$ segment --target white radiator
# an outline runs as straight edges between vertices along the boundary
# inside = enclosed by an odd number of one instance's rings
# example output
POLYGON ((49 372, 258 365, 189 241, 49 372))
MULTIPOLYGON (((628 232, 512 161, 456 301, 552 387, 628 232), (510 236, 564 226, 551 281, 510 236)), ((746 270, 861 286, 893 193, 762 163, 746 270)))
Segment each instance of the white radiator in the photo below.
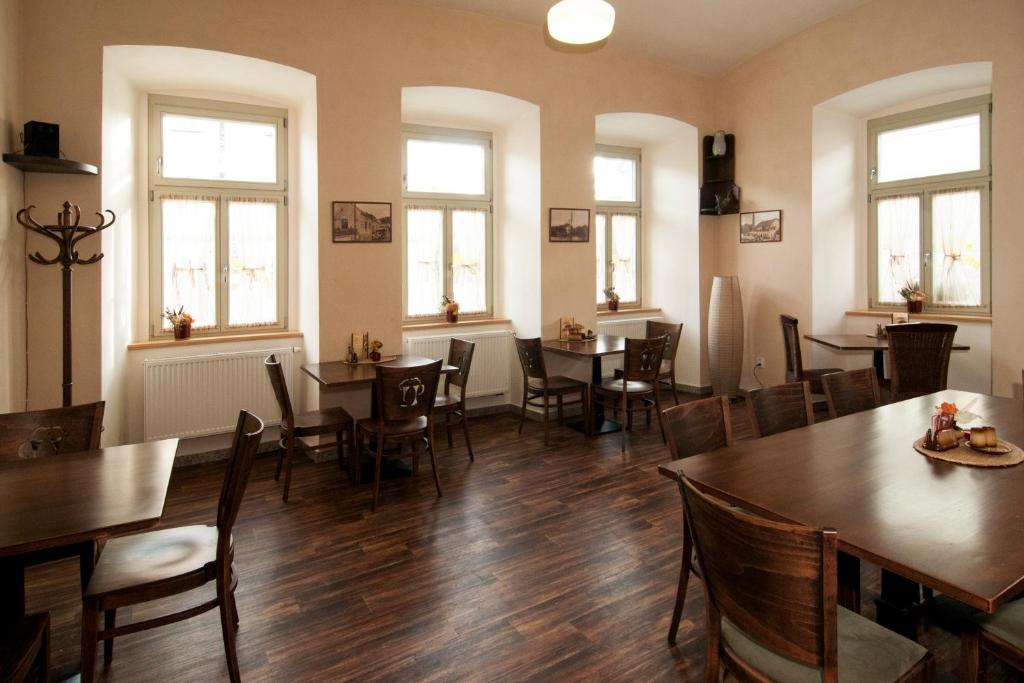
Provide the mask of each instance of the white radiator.
MULTIPOLYGON (((663 322, 664 317, 660 315, 638 315, 636 317, 622 318, 617 317, 609 319, 598 319, 598 333, 634 338, 644 338, 646 334, 646 324, 648 320, 663 322)), ((613 377, 614 370, 622 367, 622 355, 602 358, 602 377, 613 377)))
POLYGON ((144 439, 150 440, 174 437, 193 437, 230 432, 235 428, 240 410, 245 409, 257 415, 268 424, 279 424, 281 414, 263 360, 273 352, 281 362, 288 386, 294 386, 294 348, 288 348, 222 353, 199 356, 147 359, 143 362, 144 390, 144 439))
POLYGON ((503 394, 510 390, 510 371, 513 349, 511 331, 500 331, 438 336, 424 336, 406 337, 405 342, 405 354, 433 359, 447 358, 450 338, 454 337, 473 342, 475 346, 467 387, 467 397, 476 397, 503 394))

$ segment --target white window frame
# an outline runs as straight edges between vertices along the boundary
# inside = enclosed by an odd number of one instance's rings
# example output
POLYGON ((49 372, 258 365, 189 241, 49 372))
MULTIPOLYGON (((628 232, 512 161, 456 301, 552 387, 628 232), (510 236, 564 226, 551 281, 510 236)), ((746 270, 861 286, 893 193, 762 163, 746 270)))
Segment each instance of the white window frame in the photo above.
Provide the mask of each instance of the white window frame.
POLYGON ((918 196, 920 203, 920 225, 921 285, 927 296, 924 312, 983 316, 991 313, 991 197, 992 181, 991 158, 991 95, 984 95, 870 120, 867 124, 868 152, 868 213, 869 309, 885 311, 897 311, 906 308, 902 303, 878 302, 878 271, 877 208, 879 200, 899 196, 918 196), (932 196, 954 188, 977 189, 981 192, 981 304, 977 306, 962 306, 934 304, 932 287, 934 258, 932 252, 932 196), (980 114, 980 169, 973 171, 877 183, 877 143, 879 135, 887 131, 974 114, 980 114))
POLYGON ((426 315, 410 315, 408 309, 408 213, 410 209, 434 209, 443 211, 444 233, 443 243, 445 266, 444 294, 453 297, 452 215, 454 211, 461 209, 479 210, 485 213, 486 295, 486 312, 460 313, 460 319, 488 319, 493 317, 493 205, 492 182, 493 137, 489 132, 442 128, 417 125, 402 125, 402 166, 403 218, 406 228, 402 232, 402 301, 403 323, 420 323, 446 320, 438 302, 438 313, 426 315), (441 193, 412 192, 407 189, 407 143, 408 139, 441 140, 451 142, 471 142, 483 145, 485 152, 485 189, 483 194, 441 193))
MULTIPOLYGON (((620 301, 619 309, 640 308, 643 302, 642 209, 642 151, 636 148, 599 144, 596 148, 595 156, 627 158, 636 163, 635 188, 635 202, 597 200, 595 191, 596 212, 594 226, 596 230, 596 214, 605 215, 604 255, 602 259, 605 269, 605 279, 606 287, 613 281, 612 242, 612 215, 633 215, 636 219, 636 244, 635 248, 637 256, 636 273, 636 284, 637 300, 633 302, 620 301)), ((608 310, 607 301, 596 305, 599 310, 608 310)))
POLYGON ((287 110, 275 108, 209 100, 158 95, 150 95, 149 108, 150 332, 151 339, 164 339, 173 336, 173 330, 163 328, 163 250, 162 199, 173 196, 215 199, 217 203, 216 278, 217 322, 215 326, 193 331, 193 336, 242 335, 288 329, 288 209, 287 110), (162 113, 175 113, 225 119, 273 123, 277 129, 277 169, 275 182, 261 183, 234 181, 164 178, 162 174, 162 132, 160 124, 162 113), (277 323, 253 326, 231 326, 227 281, 228 275, 228 231, 227 204, 234 199, 257 199, 276 203, 278 212, 277 259, 277 323))

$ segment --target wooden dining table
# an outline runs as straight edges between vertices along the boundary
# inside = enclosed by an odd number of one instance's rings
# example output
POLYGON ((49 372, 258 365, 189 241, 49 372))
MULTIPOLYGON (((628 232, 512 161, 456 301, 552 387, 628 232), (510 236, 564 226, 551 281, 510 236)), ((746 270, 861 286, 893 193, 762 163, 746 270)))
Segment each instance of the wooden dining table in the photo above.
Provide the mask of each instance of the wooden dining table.
MULTIPOLYGON (((544 350, 557 354, 590 362, 591 367, 591 382, 594 387, 602 382, 602 361, 604 357, 625 354, 625 337, 605 334, 597 334, 595 339, 587 341, 568 341, 556 339, 543 341, 542 346, 544 350)), ((594 402, 592 433, 594 436, 621 431, 621 424, 605 417, 603 398, 595 393, 594 402)), ((576 423, 576 427, 586 434, 586 426, 576 423)))
POLYGON ((1024 405, 1019 400, 948 390, 759 439, 740 441, 733 446, 664 464, 658 469, 663 476, 679 481, 683 475, 697 487, 724 500, 777 519, 838 531, 839 549, 858 563, 847 567, 845 581, 859 581, 859 559, 883 568, 882 593, 877 603, 879 623, 915 638, 920 583, 977 609, 992 612, 1024 590, 1024 467, 971 467, 933 459, 918 453, 911 444, 927 430, 936 405, 944 401, 964 406, 998 429, 1000 439, 1024 445, 1024 405))
MULTIPOLYGON (((888 338, 865 334, 808 334, 803 337, 808 340, 834 350, 854 352, 873 352, 873 363, 878 379, 883 381, 885 374, 885 365, 884 354, 888 349, 888 338)), ((954 343, 952 349, 956 351, 970 351, 970 346, 964 344, 954 343)))
POLYGON ((176 438, 29 459, 9 458, 0 461, 0 620, 24 614, 24 571, 17 559, 18 555, 104 539, 157 526, 162 516, 178 442, 176 438))

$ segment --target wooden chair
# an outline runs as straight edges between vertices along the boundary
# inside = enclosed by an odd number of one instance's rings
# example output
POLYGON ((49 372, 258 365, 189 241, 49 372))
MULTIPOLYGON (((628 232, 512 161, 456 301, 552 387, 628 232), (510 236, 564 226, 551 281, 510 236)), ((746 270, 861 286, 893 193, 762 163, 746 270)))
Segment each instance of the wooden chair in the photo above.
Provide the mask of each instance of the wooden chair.
MULTIPOLYGON (((665 410, 663 414, 669 449, 673 459, 679 459, 733 445, 729 400, 725 397, 713 397, 685 403, 665 410)), ((693 558, 693 546, 684 512, 683 535, 683 551, 677 593, 668 635, 668 643, 675 644, 679 624, 684 607, 689 576, 695 569, 693 558)))
MULTIPOLYGON (((676 381, 676 356, 681 338, 683 323, 676 324, 647 320, 646 325, 646 338, 653 338, 666 335, 668 339, 658 378, 658 382, 667 386, 672 390, 675 406, 680 404, 676 381)), ((622 369, 615 369, 615 377, 619 379, 622 375, 622 369)))
POLYGON ((991 655, 1024 673, 1024 600, 1017 599, 1006 604, 993 614, 979 613, 971 617, 969 623, 965 625, 961 633, 962 653, 961 680, 972 683, 983 680, 986 656, 991 655))
POLYGON ((817 529, 760 518, 705 495, 685 478, 682 485, 687 522, 690 526, 705 587, 707 620, 707 659, 705 681, 718 681, 724 667, 742 681, 819 681, 837 683, 841 674, 845 680, 880 681, 930 680, 934 666, 932 656, 925 648, 837 604, 837 533, 830 529, 817 529))
POLYGON ((438 497, 442 496, 433 443, 433 431, 432 414, 442 364, 440 360, 418 366, 402 367, 376 365, 376 387, 378 416, 357 421, 357 441, 360 451, 367 439, 372 441, 375 460, 373 494, 371 510, 375 511, 378 503, 382 462, 385 442, 397 442, 401 445, 411 444, 414 474, 418 472, 419 446, 425 443, 430 457, 438 497))
POLYGON ((518 431, 520 435, 526 419, 527 406, 541 407, 543 411, 544 445, 549 445, 549 424, 550 398, 554 397, 556 401, 558 424, 564 424, 564 406, 581 405, 585 425, 589 434, 590 427, 590 394, 589 385, 585 382, 560 375, 548 376, 543 353, 541 338, 524 339, 516 337, 515 342, 523 373, 523 399, 521 409, 521 420, 518 431), (565 401, 565 396, 579 393, 579 400, 565 401))
POLYGON ((821 379, 830 418, 835 418, 876 408, 881 405, 880 391, 876 372, 873 367, 824 375, 821 379))
POLYGON ((814 424, 813 407, 809 381, 802 381, 749 391, 746 398, 755 438, 765 437, 778 433, 814 424))
POLYGON ((616 409, 621 409, 626 414, 626 423, 623 427, 621 435, 621 451, 626 452, 626 433, 632 426, 634 412, 641 410, 646 411, 653 406, 656 410, 659 426, 663 440, 667 440, 662 416, 658 384, 658 380, 664 352, 667 345, 667 337, 662 336, 651 339, 626 339, 622 377, 607 379, 594 388, 595 395, 600 395, 611 401, 618 401, 616 409))
POLYGON ((240 681, 235 641, 239 617, 234 594, 238 580, 232 561, 234 550, 232 532, 264 428, 259 418, 243 410, 239 416, 217 508, 216 526, 192 526, 160 529, 135 535, 118 537, 108 541, 83 595, 82 615, 81 681, 87 683, 94 679, 96 642, 104 641, 104 658, 108 666, 112 659, 114 638, 184 620, 218 607, 229 677, 233 683, 240 681), (216 582, 216 597, 185 610, 118 627, 115 622, 117 609, 189 592, 210 582, 216 582), (104 628, 99 631, 97 621, 101 612, 104 616, 104 628))
POLYGON ((812 393, 818 394, 823 393, 821 377, 829 373, 840 372, 840 368, 807 369, 803 367, 799 332, 797 319, 788 315, 780 315, 786 358, 786 382, 793 382, 806 381, 810 383, 812 393))
POLYGON ((21 683, 25 681, 37 681, 44 683, 49 680, 49 613, 27 615, 15 622, 0 624, 0 681, 12 683, 21 683))
POLYGON ((957 325, 937 323, 917 323, 909 325, 891 325, 886 327, 889 347, 888 364, 890 383, 890 400, 894 402, 945 390, 947 386, 948 367, 954 338, 957 329, 957 325))
MULTIPOLYGON (((285 473, 283 501, 288 502, 291 481, 294 453, 297 441, 307 450, 318 451, 337 448, 339 468, 344 471, 345 463, 344 444, 348 443, 350 459, 352 457, 354 440, 354 420, 342 407, 330 408, 294 415, 287 386, 281 364, 273 353, 264 361, 282 416, 280 427, 279 457, 274 480, 279 481, 283 465, 285 473), (336 434, 336 441, 312 446, 299 441, 303 438, 318 436, 327 434, 336 434)), ((350 469, 354 469, 354 465, 350 462, 350 469)))
MULTIPOLYGON (((105 404, 101 401, 83 405, 0 415, 0 460, 9 459, 43 457, 99 449, 105 404)), ((91 575, 98 549, 95 541, 90 540, 66 546, 31 552, 1 560, 11 571, 23 573, 27 567, 78 556, 81 587, 85 586, 91 575)))
POLYGON ((448 448, 453 448, 452 431, 453 426, 461 424, 470 461, 474 460, 468 428, 468 419, 466 405, 466 389, 475 346, 473 342, 452 338, 449 345, 448 364, 457 368, 456 372, 445 375, 443 394, 435 397, 434 412, 444 416, 448 448), (459 388, 458 396, 453 396, 450 391, 453 386, 459 388))

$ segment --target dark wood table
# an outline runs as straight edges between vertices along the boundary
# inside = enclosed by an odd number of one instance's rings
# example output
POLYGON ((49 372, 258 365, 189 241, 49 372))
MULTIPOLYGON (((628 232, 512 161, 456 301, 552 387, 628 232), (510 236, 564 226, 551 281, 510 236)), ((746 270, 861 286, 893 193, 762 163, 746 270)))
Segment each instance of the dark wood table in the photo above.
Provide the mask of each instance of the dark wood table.
POLYGON ((3 560, 24 553, 94 541, 157 526, 162 516, 178 439, 162 440, 31 459, 6 459, 0 462, 0 618, 24 613, 24 575, 19 563, 3 560))
POLYGON ((682 473, 700 488, 733 503, 770 516, 815 527, 829 527, 838 530, 840 551, 886 569, 878 613, 880 622, 912 636, 917 619, 914 610, 919 582, 975 608, 991 612, 1024 590, 1024 465, 1005 468, 979 468, 938 461, 917 453, 911 444, 928 428, 935 405, 946 400, 963 406, 976 399, 970 410, 998 429, 1001 439, 1024 445, 1024 404, 1017 400, 949 390, 756 440, 741 441, 730 447, 661 465, 660 474, 678 481, 682 473))
MULTIPOLYGON (((602 382, 602 359, 607 356, 625 353, 625 337, 603 334, 598 334, 594 340, 582 342, 555 340, 547 340, 542 343, 543 349, 550 352, 579 359, 589 360, 591 364, 591 383, 595 386, 602 382)), ((621 431, 622 427, 618 422, 606 418, 604 414, 604 402, 602 397, 594 395, 593 436, 621 431)), ((586 426, 578 423, 573 426, 586 433, 586 426)))
MULTIPOLYGON (((842 334, 812 335, 804 335, 804 338, 832 349, 843 351, 869 351, 873 353, 873 363, 877 375, 880 380, 884 379, 885 369, 884 352, 888 350, 888 339, 866 334, 842 334)), ((952 348, 956 351, 966 351, 971 349, 968 345, 954 343, 952 348)))

